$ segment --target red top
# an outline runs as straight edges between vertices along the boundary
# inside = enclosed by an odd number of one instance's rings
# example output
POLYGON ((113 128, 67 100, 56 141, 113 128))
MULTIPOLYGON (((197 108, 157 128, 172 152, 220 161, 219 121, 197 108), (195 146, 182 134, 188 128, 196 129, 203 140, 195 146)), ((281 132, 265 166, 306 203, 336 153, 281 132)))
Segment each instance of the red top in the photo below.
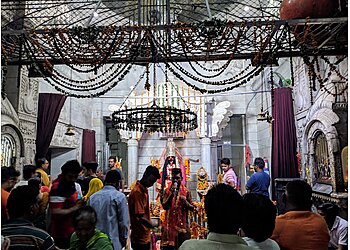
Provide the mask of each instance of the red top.
MULTIPOLYGON (((75 183, 68 186, 63 184, 62 180, 62 175, 59 175, 57 179, 52 183, 52 187, 50 192, 49 205, 50 209, 60 208, 67 209, 75 206, 78 199, 78 193, 75 188, 75 183)), ((72 213, 67 215, 51 215, 51 222, 50 226, 49 231, 52 237, 57 238, 65 238, 70 237, 74 230, 72 219, 72 213)))
POLYGON ((2 224, 8 220, 8 214, 6 206, 7 206, 7 201, 10 193, 5 190, 2 187, 1 190, 1 220, 2 224))
POLYGON ((146 219, 150 220, 150 213, 149 204, 148 189, 142 185, 139 181, 137 181, 129 196, 128 201, 129 212, 130 216, 131 230, 131 243, 146 244, 150 242, 150 229, 143 225, 137 218, 138 215, 143 215, 146 219))
MULTIPOLYGON (((162 227, 162 238, 161 243, 163 247, 168 245, 172 246, 176 246, 176 240, 178 233, 189 234, 190 232, 188 221, 188 206, 181 201, 180 197, 182 196, 186 197, 186 202, 192 205, 192 201, 190 191, 186 187, 181 184, 179 191, 176 195, 173 196, 171 203, 170 208, 166 210, 165 218, 162 227)), ((171 187, 172 183, 170 183, 165 191, 164 200, 172 194, 171 187)))

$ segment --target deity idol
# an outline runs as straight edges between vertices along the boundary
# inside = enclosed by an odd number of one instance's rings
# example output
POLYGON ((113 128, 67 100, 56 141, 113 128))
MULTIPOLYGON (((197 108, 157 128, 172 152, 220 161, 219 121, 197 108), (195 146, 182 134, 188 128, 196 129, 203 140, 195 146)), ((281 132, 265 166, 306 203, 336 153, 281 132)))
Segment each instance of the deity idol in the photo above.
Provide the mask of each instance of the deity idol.
MULTIPOLYGON (((161 177, 157 182, 157 188, 161 196, 164 189, 164 188, 168 186, 171 182, 171 173, 173 168, 180 168, 182 173, 182 176, 186 176, 186 170, 184 165, 182 165, 182 157, 180 153, 176 151, 176 148, 175 143, 172 138, 168 138, 166 149, 166 157, 161 172, 161 177)), ((185 185, 186 181, 186 177, 185 179, 184 177, 181 184, 185 185)))

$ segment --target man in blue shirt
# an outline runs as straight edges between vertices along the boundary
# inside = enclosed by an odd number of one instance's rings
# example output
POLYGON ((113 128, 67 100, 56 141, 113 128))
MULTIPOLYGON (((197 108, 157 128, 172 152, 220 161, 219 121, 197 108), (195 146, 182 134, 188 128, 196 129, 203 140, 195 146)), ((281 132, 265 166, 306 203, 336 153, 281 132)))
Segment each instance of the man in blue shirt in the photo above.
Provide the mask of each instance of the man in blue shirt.
POLYGON ((126 246, 126 242, 128 238, 129 222, 129 215, 127 203, 127 200, 124 194, 116 189, 119 185, 121 177, 117 170, 110 170, 106 175, 105 180, 105 184, 104 188, 99 191, 95 193, 89 198, 88 203, 93 208, 97 211, 97 220, 96 229, 97 229, 107 234, 113 242, 114 250, 120 250, 126 246))
POLYGON ((265 195, 265 196, 269 197, 269 193, 268 190, 270 183, 270 176, 266 173, 264 171, 265 161, 261 158, 259 157, 254 160, 254 167, 255 173, 251 176, 246 185, 246 188, 248 192, 265 195))

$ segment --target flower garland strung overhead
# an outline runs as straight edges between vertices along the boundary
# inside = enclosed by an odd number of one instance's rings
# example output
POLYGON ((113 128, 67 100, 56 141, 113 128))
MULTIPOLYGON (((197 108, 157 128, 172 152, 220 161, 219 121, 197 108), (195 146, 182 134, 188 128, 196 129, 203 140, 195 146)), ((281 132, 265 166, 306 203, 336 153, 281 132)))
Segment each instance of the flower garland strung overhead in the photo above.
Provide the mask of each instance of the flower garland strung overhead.
MULTIPOLYGON (((271 21, 235 22, 217 19, 213 19, 195 23, 178 23, 155 26, 140 26, 76 27, 68 29, 46 29, 27 32, 10 38, 6 35, 2 37, 2 51, 5 57, 16 57, 21 58, 21 65, 27 64, 29 60, 33 67, 40 73, 42 77, 58 90, 66 95, 85 98, 97 97, 103 95, 122 81, 129 72, 133 64, 142 65, 148 67, 150 63, 164 63, 171 73, 192 88, 203 93, 217 93, 231 90, 247 83, 259 75, 266 63, 267 58, 273 58, 281 51, 291 53, 291 38, 286 36, 291 28, 285 22, 271 21), (248 59, 250 55, 251 63, 243 70, 234 74, 227 74, 235 59, 248 59), (219 60, 221 66, 213 68, 205 66, 202 62, 211 62, 219 60), (74 70, 73 77, 67 75, 74 70), (60 69, 58 64, 65 64, 60 69)), ((304 33, 296 37, 303 43, 313 44, 312 32, 306 27, 304 33)), ((146 89, 150 89, 146 82, 146 89)), ((312 74, 313 79, 317 78, 312 74)))

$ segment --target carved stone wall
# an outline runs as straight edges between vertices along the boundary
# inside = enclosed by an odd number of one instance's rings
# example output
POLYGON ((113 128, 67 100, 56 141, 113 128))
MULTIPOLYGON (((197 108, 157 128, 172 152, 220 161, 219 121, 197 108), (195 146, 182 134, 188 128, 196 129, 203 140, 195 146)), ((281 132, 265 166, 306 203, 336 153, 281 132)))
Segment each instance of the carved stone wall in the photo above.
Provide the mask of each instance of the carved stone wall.
POLYGON ((337 185, 336 180, 343 177, 339 176, 339 172, 337 167, 335 167, 339 160, 337 156, 339 153, 339 143, 338 136, 337 132, 335 128, 332 124, 338 121, 339 119, 334 112, 328 109, 324 109, 318 111, 315 115, 310 121, 306 127, 305 132, 304 142, 308 150, 308 156, 309 154, 307 165, 311 178, 312 183, 315 184, 316 180, 314 176, 314 170, 311 166, 315 166, 314 160, 315 138, 317 132, 322 132, 326 136, 329 155, 329 162, 331 170, 332 186, 333 191, 337 191, 337 185), (325 116, 330 119, 322 119, 325 116))
MULTIPOLYGON (((310 90, 307 71, 301 58, 294 58, 294 65, 295 66, 294 73, 295 82, 293 90, 297 128, 298 151, 301 152, 302 176, 308 179, 309 183, 315 184, 316 182, 313 169, 314 163, 315 136, 321 131, 326 137, 329 155, 329 161, 331 170, 332 186, 333 192, 344 191, 341 165, 340 160, 340 154, 341 148, 338 131, 336 127, 340 120, 338 115, 333 109, 335 97, 320 88, 319 83, 316 83, 316 91, 310 90)), ((325 64, 320 63, 321 68, 320 77, 327 76, 329 69, 325 64)), ((324 83, 325 86, 332 84, 332 76, 328 82, 324 83)), ((335 60, 335 57, 329 60, 335 60)))
POLYGON ((23 136, 25 147, 23 163, 26 164, 34 164, 34 160, 36 147, 36 137, 37 115, 37 109, 39 93, 38 88, 38 80, 35 78, 28 78, 28 71, 26 67, 22 67, 21 74, 21 81, 19 97, 18 114, 20 122, 19 124, 19 128, 23 136))

